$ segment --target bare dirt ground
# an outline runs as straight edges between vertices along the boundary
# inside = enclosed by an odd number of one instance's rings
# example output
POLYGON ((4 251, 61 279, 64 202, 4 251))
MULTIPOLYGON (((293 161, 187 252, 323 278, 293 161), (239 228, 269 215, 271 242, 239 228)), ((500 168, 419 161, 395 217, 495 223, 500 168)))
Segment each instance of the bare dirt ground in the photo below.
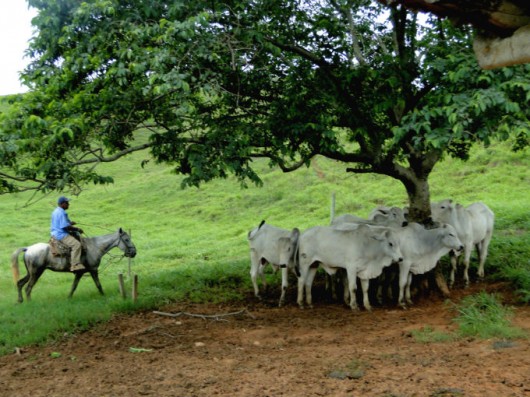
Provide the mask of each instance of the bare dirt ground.
MULTIPOLYGON (((347 307, 315 297, 315 308, 301 310, 292 303, 282 308, 274 307, 277 294, 270 294, 270 298, 260 303, 249 295, 249 305, 216 305, 174 304, 160 308, 162 312, 219 315, 218 319, 185 315, 170 317, 151 312, 120 316, 85 333, 64 336, 59 342, 43 347, 31 347, 0 358, 0 396, 66 396, 198 396, 270 397, 281 396, 362 396, 391 397, 434 396, 519 397, 530 396, 530 340, 503 341, 470 339, 446 342, 419 343, 411 332, 428 327, 441 332, 450 332, 455 329, 455 310, 440 297, 416 299, 416 305, 408 310, 385 307, 353 313, 347 307)), ((510 294, 503 285, 479 285, 463 290, 455 290, 450 299, 456 303, 464 296, 482 290, 499 292, 510 303, 510 294)), ((513 324, 530 332, 530 306, 517 306, 513 324)))

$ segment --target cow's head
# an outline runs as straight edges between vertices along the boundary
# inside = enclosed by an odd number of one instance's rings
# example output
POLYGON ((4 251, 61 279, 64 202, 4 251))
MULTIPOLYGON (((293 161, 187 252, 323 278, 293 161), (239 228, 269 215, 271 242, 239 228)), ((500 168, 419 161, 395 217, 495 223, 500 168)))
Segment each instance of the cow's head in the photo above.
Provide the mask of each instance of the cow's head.
POLYGON ((292 269, 295 267, 295 257, 297 249, 300 232, 298 228, 294 228, 291 232, 289 236, 278 238, 278 244, 279 266, 282 268, 288 267, 292 269))

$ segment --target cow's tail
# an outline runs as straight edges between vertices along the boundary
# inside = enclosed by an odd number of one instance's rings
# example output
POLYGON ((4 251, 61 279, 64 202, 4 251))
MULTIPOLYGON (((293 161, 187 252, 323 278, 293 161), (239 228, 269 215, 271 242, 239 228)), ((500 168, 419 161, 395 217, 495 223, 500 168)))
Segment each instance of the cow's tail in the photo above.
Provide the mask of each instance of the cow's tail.
POLYGON ((256 234, 265 223, 265 220, 262 220, 258 227, 253 230, 249 231, 247 236, 248 240, 252 240, 256 234))
POLYGON ((24 252, 28 249, 25 247, 21 247, 23 248, 19 248, 15 251, 14 252, 11 257, 11 265, 13 276, 14 283, 17 284, 18 281, 20 276, 18 260, 18 258, 21 252, 24 252))
POLYGON ((297 241, 294 256, 294 267, 295 273, 297 277, 300 277, 301 273, 300 274, 299 259, 299 241, 297 241))

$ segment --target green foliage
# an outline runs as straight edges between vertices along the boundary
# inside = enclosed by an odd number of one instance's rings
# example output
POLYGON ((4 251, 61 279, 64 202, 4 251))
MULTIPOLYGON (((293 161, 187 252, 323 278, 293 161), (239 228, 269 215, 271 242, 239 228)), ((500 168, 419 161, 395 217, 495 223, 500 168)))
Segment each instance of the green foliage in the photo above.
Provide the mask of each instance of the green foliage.
POLYGON ((151 150, 143 160, 153 159, 185 177, 178 180, 185 187, 234 176, 241 185, 263 183, 263 174, 255 159, 268 158, 269 164, 290 171, 307 166, 317 154, 350 165, 349 172, 383 174, 399 180, 409 192, 411 216, 420 221, 428 220, 428 176, 445 153, 467 160, 474 144, 512 137, 513 148, 522 149, 529 143, 528 102, 530 87, 527 65, 493 71, 479 70, 471 49, 472 32, 430 19, 421 22, 415 13, 405 12, 395 3, 387 8, 376 0, 303 2, 194 1, 167 5, 160 2, 101 0, 78 2, 28 0, 39 12, 34 20, 38 33, 30 43, 29 54, 35 57, 22 78, 35 89, 14 101, 0 120, 0 193, 33 189, 44 191, 81 190, 85 185, 110 183, 114 180, 96 165, 118 159, 135 151, 151 150))
POLYGON ((482 292, 478 294, 466 297, 457 307, 458 315, 454 320, 458 325, 458 334, 465 337, 478 337, 486 339, 493 338, 512 339, 527 336, 523 330, 512 326, 510 320, 513 313, 511 309, 503 305, 499 300, 500 298, 494 294, 489 294, 482 292))
MULTIPOLYGON (((528 305, 530 302, 530 263, 527 259, 525 263, 524 259, 523 261, 516 264, 501 267, 499 270, 499 276, 501 279, 510 280, 516 289, 516 293, 520 300, 528 305)), ((524 258, 528 258, 528 254, 527 256, 524 258)))

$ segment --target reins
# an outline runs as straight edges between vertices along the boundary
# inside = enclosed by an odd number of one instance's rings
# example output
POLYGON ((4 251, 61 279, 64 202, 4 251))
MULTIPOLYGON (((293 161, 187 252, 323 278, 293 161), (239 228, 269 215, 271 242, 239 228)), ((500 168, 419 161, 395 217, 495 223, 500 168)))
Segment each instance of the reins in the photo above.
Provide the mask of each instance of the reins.
POLYGON ((104 255, 109 257, 106 261, 105 265, 101 264, 99 267, 99 273, 102 273, 114 263, 119 263, 124 257, 125 259, 125 254, 119 255, 115 255, 108 253, 104 255), (116 261, 115 258, 119 258, 116 261))
MULTIPOLYGON (((99 269, 99 273, 102 273, 114 263, 118 263, 119 262, 124 258, 126 257, 125 252, 122 253, 122 255, 116 255, 109 253, 111 252, 106 252, 108 253, 104 254, 101 261, 103 261, 103 257, 107 256, 109 257, 106 261, 105 265, 101 264, 100 263, 99 269), (116 260, 114 259, 119 258, 116 260)), ((108 228, 97 225, 93 225, 84 223, 76 223, 76 225, 79 225, 91 227, 95 227, 106 231, 113 232, 113 230, 108 228)), ((90 237, 84 230, 83 233, 87 238, 91 238, 90 237)), ((121 237, 120 235, 119 239, 121 242, 121 237)), ((88 273, 83 274, 87 275, 88 273)))

